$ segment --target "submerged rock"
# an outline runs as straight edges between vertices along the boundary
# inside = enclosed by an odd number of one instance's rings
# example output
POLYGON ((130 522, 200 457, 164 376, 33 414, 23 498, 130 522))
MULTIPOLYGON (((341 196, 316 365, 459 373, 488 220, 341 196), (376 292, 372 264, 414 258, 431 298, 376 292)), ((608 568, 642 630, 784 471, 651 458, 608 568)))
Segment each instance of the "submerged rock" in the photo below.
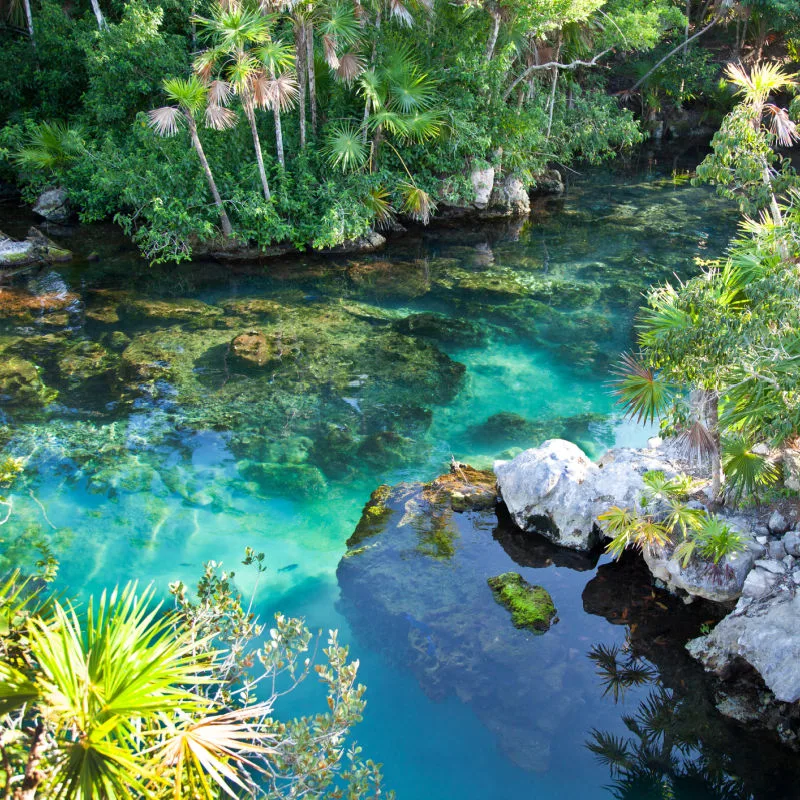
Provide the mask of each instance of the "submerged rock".
POLYGON ((60 247, 42 233, 35 227, 31 227, 25 240, 21 241, 14 240, 4 234, 0 230, 0 268, 14 269, 38 265, 70 261, 73 255, 69 250, 60 247))
POLYGON ((35 365, 31 362, 15 356, 8 357, 4 352, 0 357, 0 398, 5 406, 33 407, 46 405, 54 400, 57 395, 55 391, 47 388, 42 381, 35 365))
POLYGON ((252 330, 238 335, 231 341, 231 353, 234 359, 246 365, 262 367, 276 359, 276 349, 274 343, 269 341, 263 332, 252 330))
MULTIPOLYGON (((600 713, 600 693, 575 688, 593 684, 587 659, 575 657, 566 638, 515 627, 508 611, 495 600, 488 580, 509 572, 551 591, 561 585, 553 571, 517 565, 500 544, 507 527, 490 504, 492 481, 490 474, 461 466, 428 484, 405 484, 380 487, 371 497, 336 572, 341 592, 338 606, 359 639, 414 675, 427 695, 439 701, 453 695, 470 706, 512 761, 525 769, 543 771, 549 767, 552 742, 576 727, 589 704, 600 713), (484 483, 485 491, 475 504, 485 510, 456 511, 465 484, 484 483)), ((528 542, 536 541, 536 549, 525 559, 525 542, 520 542, 516 551, 524 561, 546 567, 545 551, 557 552, 547 541, 528 536, 528 542)), ((551 615, 542 605, 542 622, 551 615)))
POLYGON ((529 629, 542 633, 548 630, 553 622, 557 621, 556 610, 549 592, 541 586, 529 584, 518 572, 508 572, 488 579, 487 583, 491 589, 496 601, 511 612, 512 621, 516 627, 529 629))

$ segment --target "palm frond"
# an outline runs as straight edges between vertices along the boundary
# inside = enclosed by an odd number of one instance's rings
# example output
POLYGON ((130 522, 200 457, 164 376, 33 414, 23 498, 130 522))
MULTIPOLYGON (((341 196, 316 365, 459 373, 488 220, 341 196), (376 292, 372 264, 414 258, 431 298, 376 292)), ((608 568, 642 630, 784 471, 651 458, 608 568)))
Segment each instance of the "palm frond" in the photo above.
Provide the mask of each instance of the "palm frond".
POLYGON ((394 217, 394 209, 392 208, 389 191, 384 186, 372 187, 363 200, 364 205, 372 212, 378 227, 386 227, 391 223, 394 217))
POLYGON ((766 456, 753 452, 751 439, 742 433, 735 433, 722 438, 722 463, 723 471, 726 477, 726 488, 733 497, 738 499, 745 495, 755 494, 760 489, 776 483, 779 479, 780 473, 778 469, 766 456))
POLYGON ((403 199, 401 211, 409 216, 413 219, 427 225, 431 217, 435 210, 436 205, 428 193, 409 181, 404 181, 397 185, 403 199))
POLYGON ((326 138, 325 144, 322 151, 331 167, 340 169, 345 172, 358 170, 363 167, 367 160, 368 150, 362 138, 361 129, 348 122, 331 126, 326 138))
POLYGON ((336 71, 337 78, 347 85, 351 85, 355 80, 364 70, 365 61, 357 53, 351 52, 346 52, 340 57, 338 67, 336 71))
POLYGON ((614 393, 618 398, 618 403, 624 408, 626 415, 644 423, 652 422, 666 411, 672 401, 674 394, 671 388, 651 367, 647 366, 629 352, 622 355, 620 364, 613 372, 618 376, 612 383, 614 393))
POLYGON ((178 132, 179 128, 185 121, 183 113, 180 109, 174 106, 167 106, 148 111, 148 124, 155 130, 158 135, 166 137, 170 137, 174 135, 178 132))
POLYGON ((206 127, 219 131, 230 129, 236 125, 238 119, 236 113, 231 109, 218 104, 209 103, 204 114, 204 120, 206 127))

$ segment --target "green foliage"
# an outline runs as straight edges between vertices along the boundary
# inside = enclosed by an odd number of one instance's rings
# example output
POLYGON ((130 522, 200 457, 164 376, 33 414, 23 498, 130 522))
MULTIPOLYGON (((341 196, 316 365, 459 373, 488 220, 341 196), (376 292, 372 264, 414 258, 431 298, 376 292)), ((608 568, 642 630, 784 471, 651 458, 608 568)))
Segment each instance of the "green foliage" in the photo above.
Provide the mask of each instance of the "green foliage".
MULTIPOLYGON (((487 58, 486 41, 492 21, 485 4, 432 3, 431 14, 420 4, 393 4, 379 26, 376 5, 339 2, 312 6, 285 4, 265 15, 255 3, 224 7, 210 0, 135 0, 104 7, 108 26, 100 31, 88 7, 77 10, 46 0, 34 8, 36 44, 9 31, 0 31, 0 124, 14 121, 0 136, 0 152, 8 166, 31 122, 65 119, 84 130, 85 148, 72 162, 58 165, 58 177, 84 220, 116 218, 152 261, 188 259, 195 243, 215 240, 219 223, 228 215, 238 240, 265 247, 277 242, 324 248, 361 235, 399 213, 426 223, 441 202, 471 202, 470 168, 482 160, 530 180, 555 159, 565 164, 581 157, 594 163, 642 139, 633 117, 605 93, 605 81, 590 70, 562 70, 550 103, 551 74, 547 70, 518 78, 537 57, 535 50, 564 42, 559 59, 590 58, 613 46, 625 52, 649 49, 683 17, 667 0, 580 0, 503 4, 498 45, 487 58), (194 155, 185 148, 148 140, 140 115, 156 106, 164 78, 177 103, 215 129, 231 126, 237 119, 228 103, 237 98, 246 117, 253 107, 276 113, 255 115, 266 171, 259 181, 251 132, 241 125, 221 137, 202 130, 202 146, 224 202, 215 210, 194 155), (319 129, 306 131, 306 149, 301 148, 297 90, 304 85, 307 121, 311 114, 306 54, 294 52, 298 20, 311 32, 319 129), (189 99, 191 60, 202 84, 189 99), (263 201, 257 195, 268 174, 272 197, 263 201)), ((185 122, 174 110, 160 109, 152 121, 161 133, 173 133, 185 122)), ((29 199, 43 187, 43 179, 27 169, 17 173, 29 199)))
POLYGON ((614 506, 597 517, 610 539, 605 550, 618 559, 629 546, 639 550, 669 547, 685 568, 696 555, 716 566, 721 560, 742 551, 745 546, 745 538, 717 517, 701 509, 689 507, 684 503, 695 482, 685 474, 669 478, 661 471, 649 471, 643 477, 645 488, 641 498, 642 512, 614 506))
POLYGON ((704 558, 709 559, 716 565, 724 558, 744 550, 746 545, 744 537, 739 533, 713 515, 704 515, 696 529, 696 535, 697 549, 704 558))
POLYGON ((188 63, 188 43, 183 36, 165 33, 163 29, 164 10, 159 7, 153 8, 142 2, 126 3, 122 19, 105 31, 94 30, 84 38, 85 64, 88 75, 88 89, 82 98, 86 115, 99 132, 113 131, 121 133, 131 125, 138 111, 151 106, 158 101, 164 76, 178 74, 184 71, 188 63))
MULTIPOLYGON (((0 585, 0 722, 6 780, 21 783, 23 776, 37 795, 63 798, 126 797, 218 798, 252 793, 255 788, 266 798, 287 798, 305 795, 358 798, 384 796, 379 766, 363 760, 357 747, 344 748, 350 727, 362 718, 364 687, 356 683, 357 667, 332 631, 321 663, 312 666, 325 690, 328 711, 282 723, 276 715, 278 701, 310 675, 313 659, 306 657, 312 637, 301 621, 277 615, 268 635, 262 639, 266 627, 242 604, 230 574, 208 563, 193 600, 181 583, 171 586, 177 608, 167 613, 154 604, 152 588, 138 594, 134 585, 102 595, 82 608, 44 597, 16 572, 0 585), (265 688, 258 698, 254 688, 265 688)), ((264 556, 248 549, 244 563, 264 572, 264 556)))
POLYGON ((780 471, 766 456, 753 452, 751 439, 741 433, 732 433, 722 440, 722 464, 727 480, 726 488, 737 501, 744 495, 755 495, 762 489, 775 484, 780 476, 780 471))
POLYGON ((81 128, 61 122, 42 122, 32 128, 12 158, 18 167, 25 172, 41 172, 56 178, 63 174, 69 166, 78 160, 85 153, 84 134, 81 128))

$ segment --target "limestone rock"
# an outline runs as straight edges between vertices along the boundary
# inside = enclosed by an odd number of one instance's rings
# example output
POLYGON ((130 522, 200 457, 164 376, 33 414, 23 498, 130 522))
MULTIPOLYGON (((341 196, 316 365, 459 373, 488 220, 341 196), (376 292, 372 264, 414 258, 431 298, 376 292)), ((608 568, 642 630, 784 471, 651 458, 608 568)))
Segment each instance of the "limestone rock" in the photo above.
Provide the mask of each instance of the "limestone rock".
POLYGON ((782 454, 783 478, 784 486, 793 491, 800 491, 800 450, 793 448, 786 448, 782 454))
POLYGON ((800 700, 800 594, 792 597, 787 593, 782 593, 777 597, 755 601, 729 615, 718 624, 710 634, 687 643, 688 651, 704 665, 707 670, 723 678, 729 673, 737 658, 743 659, 759 673, 767 686, 779 701, 794 703, 800 700))
POLYGON ((64 222, 68 220, 72 214, 67 197, 66 191, 60 187, 42 192, 33 208, 34 213, 38 214, 50 222, 64 222))
POLYGON ((244 365, 262 367, 274 360, 276 356, 274 343, 270 342, 263 332, 252 330, 240 334, 234 338, 231 344, 231 352, 235 359, 243 363, 244 365))
POLYGON ((748 598, 759 599, 771 592, 778 579, 777 575, 764 569, 756 568, 749 572, 744 582, 742 592, 742 596, 748 598))
POLYGON ((577 446, 564 440, 548 440, 540 447, 527 450, 509 462, 495 462, 494 468, 500 493, 515 523, 523 530, 540 533, 563 546, 579 550, 589 550, 600 541, 600 533, 595 522, 597 511, 590 486, 598 468, 577 446))
POLYGON ((776 509, 771 515, 767 524, 770 531, 775 534, 783 534, 788 530, 789 526, 784 516, 776 509))
POLYGON ((72 256, 70 251, 57 245, 35 227, 31 227, 25 240, 21 241, 14 240, 0 232, 0 268, 20 268, 40 264, 64 262, 71 260, 72 256))
POLYGON ((790 531, 783 537, 782 542, 784 548, 788 554, 796 557, 800 557, 800 532, 796 531, 790 531))
POLYGON ((531 196, 551 195, 562 194, 565 190, 565 186, 560 172, 556 169, 549 169, 544 171, 541 175, 536 176, 534 185, 530 191, 531 196))
POLYGON ((781 560, 786 556, 787 552, 783 543, 781 540, 772 540, 767 543, 767 552, 769 559, 781 560))
MULTIPOLYGON (((716 602, 732 602, 742 595, 746 581, 760 553, 760 547, 751 540, 744 551, 726 556, 715 566, 706 561, 694 558, 685 567, 679 558, 675 557, 671 546, 664 547, 644 548, 643 557, 654 578, 661 580, 670 588, 680 590, 694 597, 700 597, 716 602)), ((748 532, 740 530, 746 537, 748 532)))
POLYGON ((649 470, 661 470, 670 476, 675 474, 675 468, 656 452, 622 448, 609 451, 596 465, 574 443, 552 438, 539 447, 527 450, 508 462, 495 462, 499 491, 515 523, 527 531, 540 533, 559 545, 579 550, 591 550, 600 540, 603 534, 597 524, 597 516, 612 506, 635 507, 643 489, 642 475, 649 470))
POLYGON ((530 198, 526 186, 521 179, 513 175, 509 175, 499 184, 495 184, 489 202, 490 207, 504 216, 527 216, 530 212, 530 198))
POLYGON ((494 184, 495 172, 494 168, 490 166, 484 169, 474 169, 470 175, 470 180, 472 184, 475 197, 473 203, 476 208, 483 209, 487 207, 492 194, 494 184))

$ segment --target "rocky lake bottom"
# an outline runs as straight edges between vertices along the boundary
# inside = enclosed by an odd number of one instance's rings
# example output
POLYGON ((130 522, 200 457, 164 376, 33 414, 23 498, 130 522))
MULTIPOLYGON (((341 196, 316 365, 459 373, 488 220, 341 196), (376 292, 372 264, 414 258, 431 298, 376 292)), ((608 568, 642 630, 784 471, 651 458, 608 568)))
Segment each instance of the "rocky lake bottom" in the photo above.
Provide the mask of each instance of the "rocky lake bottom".
MULTIPOLYGON (((526 221, 413 231, 372 255, 294 258, 232 268, 211 262, 150 269, 112 227, 49 228, 46 234, 75 253, 72 263, 20 275, 0 285, 0 447, 26 464, 0 512, 0 570, 54 557, 60 564, 56 587, 79 598, 128 580, 153 581, 164 595, 169 581, 195 582, 209 558, 235 569, 247 546, 266 553, 269 570, 257 589, 255 605, 265 618, 277 611, 305 616, 311 629, 337 628, 361 664, 360 678, 368 685, 367 716, 355 733, 368 756, 385 764, 386 782, 402 800, 500 800, 504 798, 796 798, 800 757, 722 717, 714 707, 715 688, 682 646, 720 614, 656 590, 640 560, 577 555, 522 534, 494 509, 453 513, 432 503, 419 484, 445 472, 452 457, 480 468, 554 437, 571 440, 595 457, 614 444, 642 445, 650 432, 621 420, 609 390, 609 368, 631 343, 635 312, 648 285, 692 273, 695 259, 720 256, 735 230, 735 209, 657 160, 573 178, 565 197, 542 202, 526 221), (509 570, 549 591, 558 617, 545 632, 515 627, 486 580, 509 570), (378 514, 361 511, 379 485, 394 486, 378 514)), ((0 207, 0 229, 22 237, 33 219, 8 204, 0 207)), ((309 682, 292 699, 286 714, 309 712, 322 694, 309 682)), ((245 596, 255 587, 244 570, 236 577, 245 596)))

